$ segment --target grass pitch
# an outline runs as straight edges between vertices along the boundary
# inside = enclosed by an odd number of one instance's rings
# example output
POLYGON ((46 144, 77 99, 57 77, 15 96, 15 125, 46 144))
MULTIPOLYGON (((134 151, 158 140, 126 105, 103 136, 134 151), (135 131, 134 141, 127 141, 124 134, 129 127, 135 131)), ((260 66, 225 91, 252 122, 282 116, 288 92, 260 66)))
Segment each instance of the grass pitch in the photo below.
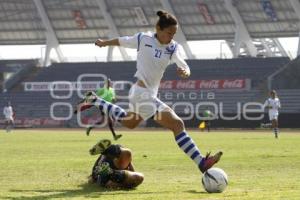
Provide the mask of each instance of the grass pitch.
POLYGON ((11 133, 6 133, 1 129, 0 134, 0 199, 23 200, 42 199, 97 199, 106 200, 110 199, 119 200, 124 199, 137 200, 187 200, 198 199, 213 200, 222 199, 234 200, 238 199, 255 200, 293 200, 300 199, 300 133, 295 131, 281 131, 280 138, 276 140, 270 131, 265 132, 253 131, 200 132, 190 131, 189 133, 198 145, 203 154, 211 149, 213 153, 220 149, 224 151, 223 159, 216 165, 226 171, 229 177, 229 184, 225 192, 218 194, 207 194, 201 186, 201 176, 196 166, 177 146, 172 135, 169 131, 155 131, 119 132, 124 135, 118 142, 132 149, 134 162, 136 170, 144 173, 145 177, 144 183, 134 190, 108 190, 102 189, 95 185, 87 185, 87 179, 96 158, 88 154, 88 149, 100 139, 107 138, 111 139, 110 133, 94 131, 90 137, 85 136, 84 130, 15 130, 11 133))

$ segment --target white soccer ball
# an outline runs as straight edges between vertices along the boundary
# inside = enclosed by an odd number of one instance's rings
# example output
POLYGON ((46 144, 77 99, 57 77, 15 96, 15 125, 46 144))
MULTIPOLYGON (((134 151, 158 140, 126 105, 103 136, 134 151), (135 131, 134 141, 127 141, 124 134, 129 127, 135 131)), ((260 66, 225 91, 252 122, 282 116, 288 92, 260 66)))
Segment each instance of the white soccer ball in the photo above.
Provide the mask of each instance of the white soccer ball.
POLYGON ((203 186, 205 190, 209 193, 220 193, 224 191, 228 184, 228 177, 226 173, 222 169, 218 168, 210 168, 203 174, 202 181, 203 186))

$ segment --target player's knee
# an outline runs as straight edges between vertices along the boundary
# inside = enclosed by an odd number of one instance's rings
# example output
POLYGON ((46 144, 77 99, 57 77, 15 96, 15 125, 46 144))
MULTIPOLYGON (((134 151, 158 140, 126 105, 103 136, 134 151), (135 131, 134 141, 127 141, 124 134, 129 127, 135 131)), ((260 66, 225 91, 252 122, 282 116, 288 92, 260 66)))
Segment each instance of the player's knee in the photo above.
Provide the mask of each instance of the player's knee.
POLYGON ((123 120, 122 123, 122 125, 126 127, 127 128, 132 129, 136 128, 139 123, 138 123, 135 121, 129 121, 123 120))
POLYGON ((142 184, 142 183, 144 180, 144 175, 142 173, 138 173, 134 175, 134 182, 133 187, 137 187, 138 185, 142 184))
POLYGON ((128 113, 128 114, 122 121, 121 119, 121 124, 126 127, 130 129, 133 129, 137 127, 139 123, 143 120, 138 114, 132 113, 128 113))
POLYGON ((144 180, 144 175, 143 174, 139 174, 137 177, 137 181, 138 185, 142 183, 144 180))
POLYGON ((133 124, 128 124, 126 127, 130 129, 132 129, 136 128, 137 125, 132 123, 133 124))

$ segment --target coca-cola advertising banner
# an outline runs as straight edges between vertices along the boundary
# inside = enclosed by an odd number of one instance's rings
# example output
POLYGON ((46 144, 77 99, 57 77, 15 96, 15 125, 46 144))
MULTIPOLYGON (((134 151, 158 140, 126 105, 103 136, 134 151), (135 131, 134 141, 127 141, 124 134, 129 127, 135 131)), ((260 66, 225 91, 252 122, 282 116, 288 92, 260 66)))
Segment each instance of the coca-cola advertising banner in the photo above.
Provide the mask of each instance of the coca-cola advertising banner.
MULTIPOLYGON (((25 82, 23 83, 24 87, 24 91, 51 91, 49 90, 57 91, 61 91, 80 90, 95 90, 99 88, 104 87, 104 81, 85 81, 79 82, 59 81, 54 81, 52 82, 25 82)), ((113 83, 113 87, 117 90, 122 90, 129 84, 134 84, 128 81, 114 81, 113 83)))
POLYGON ((203 89, 204 90, 218 89, 221 90, 228 90, 236 89, 249 90, 251 86, 251 80, 249 79, 214 79, 212 80, 169 80, 161 81, 160 88, 161 89, 166 89, 166 90, 170 89, 191 90, 203 89))
MULTIPOLYGON (((230 89, 249 90, 251 86, 251 79, 212 79, 210 80, 167 80, 161 81, 160 85, 160 89, 164 89, 166 90, 170 89, 191 90, 198 90, 196 89, 208 90, 215 89, 226 90, 230 89)), ((103 87, 104 83, 102 81, 98 82, 89 81, 83 82, 53 81, 55 82, 24 82, 24 91, 48 91, 53 90, 58 91, 81 90, 95 90, 98 88, 103 87)), ((119 81, 114 81, 113 87, 117 90, 123 90, 126 88, 131 88, 127 86, 134 84, 134 82, 117 80, 119 81)))

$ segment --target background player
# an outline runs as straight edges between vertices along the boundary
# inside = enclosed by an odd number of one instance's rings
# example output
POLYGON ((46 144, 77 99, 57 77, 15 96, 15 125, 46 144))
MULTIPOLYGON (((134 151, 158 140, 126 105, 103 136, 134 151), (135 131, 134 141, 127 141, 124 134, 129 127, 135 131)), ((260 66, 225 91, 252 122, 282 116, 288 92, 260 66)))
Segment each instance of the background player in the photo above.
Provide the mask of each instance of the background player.
POLYGON ((268 109, 269 117, 270 122, 271 120, 273 130, 274 132, 275 138, 278 138, 278 131, 279 133, 278 126, 278 119, 279 111, 278 111, 281 106, 280 101, 275 90, 273 90, 270 92, 270 96, 266 101, 265 100, 264 107, 268 109))
POLYGON ((10 132, 12 127, 13 127, 14 123, 14 112, 10 102, 9 103, 8 101, 7 106, 5 106, 3 110, 3 114, 5 118, 5 126, 6 132, 10 132))
MULTIPOLYGON (((115 103, 116 101, 116 96, 114 88, 112 86, 112 82, 108 77, 105 82, 105 84, 103 88, 100 88, 96 90, 96 94, 99 98, 100 97, 106 101, 111 103, 115 103)), ((111 131, 115 140, 116 140, 123 136, 121 134, 117 135, 114 130, 113 126, 114 126, 113 122, 109 117, 108 120, 108 124, 111 131)), ((102 119, 98 119, 100 120, 93 125, 88 127, 86 131, 86 134, 89 135, 91 130, 95 127, 95 125, 103 123, 104 120, 102 119)), ((101 112, 101 116, 106 116, 104 112, 102 110, 101 112)))

